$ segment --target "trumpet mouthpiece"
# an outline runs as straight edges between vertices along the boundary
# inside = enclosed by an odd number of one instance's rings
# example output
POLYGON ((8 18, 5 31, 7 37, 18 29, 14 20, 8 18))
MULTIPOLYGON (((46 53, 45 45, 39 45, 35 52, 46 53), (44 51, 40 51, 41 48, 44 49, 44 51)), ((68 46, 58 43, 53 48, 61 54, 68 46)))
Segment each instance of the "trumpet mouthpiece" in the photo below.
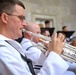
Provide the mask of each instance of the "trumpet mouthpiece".
POLYGON ((25 32, 25 29, 22 29, 23 32, 25 32))

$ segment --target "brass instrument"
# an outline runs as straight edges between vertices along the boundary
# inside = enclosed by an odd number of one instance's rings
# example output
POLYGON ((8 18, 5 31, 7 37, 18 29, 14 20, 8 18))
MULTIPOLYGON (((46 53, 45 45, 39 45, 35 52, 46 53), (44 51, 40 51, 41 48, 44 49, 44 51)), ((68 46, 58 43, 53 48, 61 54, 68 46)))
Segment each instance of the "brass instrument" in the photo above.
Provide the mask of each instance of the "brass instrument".
MULTIPOLYGON (((68 61, 72 62, 76 62, 76 47, 73 46, 66 43, 63 49, 64 49, 64 51, 61 55, 62 58, 68 61)), ((46 41, 51 41, 51 38, 48 37, 43 35, 34 33, 26 30, 24 29, 23 28, 23 32, 26 32, 33 35, 34 36, 36 36, 46 41)))

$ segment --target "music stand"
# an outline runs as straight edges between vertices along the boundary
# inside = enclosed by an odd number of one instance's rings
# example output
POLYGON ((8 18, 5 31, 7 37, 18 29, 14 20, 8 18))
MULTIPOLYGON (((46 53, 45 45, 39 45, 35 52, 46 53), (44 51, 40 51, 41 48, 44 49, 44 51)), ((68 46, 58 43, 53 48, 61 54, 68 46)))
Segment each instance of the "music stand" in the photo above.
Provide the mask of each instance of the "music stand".
POLYGON ((73 34, 75 31, 57 31, 57 33, 61 33, 65 34, 66 38, 70 38, 73 34))
POLYGON ((51 37, 53 33, 55 28, 53 27, 51 28, 41 28, 41 30, 45 29, 49 31, 50 33, 50 35, 51 37))

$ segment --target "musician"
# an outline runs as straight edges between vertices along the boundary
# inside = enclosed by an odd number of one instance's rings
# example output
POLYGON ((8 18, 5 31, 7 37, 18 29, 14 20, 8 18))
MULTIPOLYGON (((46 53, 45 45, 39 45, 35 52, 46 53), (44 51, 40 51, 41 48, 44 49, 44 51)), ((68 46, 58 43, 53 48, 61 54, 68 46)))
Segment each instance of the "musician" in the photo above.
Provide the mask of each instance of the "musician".
MULTIPOLYGON (((16 39, 22 37, 22 30, 25 26, 26 27, 27 24, 25 20, 25 10, 24 10, 25 8, 23 4, 23 3, 18 0, 0 0, 1 4, 0 2, 0 75, 36 75, 32 73, 30 69, 28 64, 29 62, 28 60, 28 63, 25 61, 24 60, 22 57, 24 57, 23 51, 21 50, 23 50, 20 44, 13 39, 16 39)), ((57 38, 57 36, 55 33, 53 40, 49 45, 50 45, 51 45, 51 43, 57 44, 55 45, 52 44, 52 49, 51 46, 48 48, 53 51, 51 52, 50 52, 43 65, 43 66, 37 75, 61 75, 67 70, 68 66, 68 64, 59 56, 61 53, 61 51, 65 43, 63 35, 60 34, 57 38), (62 65, 63 64, 65 65, 62 65), (59 71, 61 72, 58 72, 59 71)))
MULTIPOLYGON (((36 63, 38 60, 42 52, 36 47, 36 43, 40 42, 39 41, 38 37, 36 36, 31 35, 30 33, 24 32, 24 37, 21 42, 21 46, 22 46, 24 50, 23 49, 24 54, 27 54, 25 55, 33 61, 33 63, 36 63), (32 41, 33 41, 33 42, 32 43, 32 41)), ((28 26, 25 27, 25 29, 34 33, 39 34, 40 34, 40 27, 37 25, 33 23, 28 23, 28 26)))
MULTIPOLYGON (((48 52, 47 50, 48 50, 48 43, 49 43, 49 41, 44 41, 45 40, 39 39, 38 46, 47 57, 48 52), (40 46, 40 47, 39 46, 40 46), (42 48, 41 48, 42 47, 42 48), (47 51, 47 52, 46 51, 47 51)), ((44 28, 44 29, 41 29, 41 34, 48 37, 51 38, 49 30, 46 29, 44 28)))
POLYGON ((50 20, 45 20, 45 28, 50 28, 50 20))
POLYGON ((41 29, 41 34, 48 37, 51 37, 50 34, 49 30, 44 28, 45 29, 41 29))
MULTIPOLYGON (((76 75, 76 63, 72 62, 71 63, 68 59, 67 64, 68 62, 69 66, 68 70, 71 71, 73 71, 76 75)), ((45 29, 43 29, 42 31, 41 29, 41 34, 45 36, 49 37, 49 31, 45 29)), ((71 41, 71 45, 76 47, 76 37, 73 37, 71 41)), ((63 29, 65 31, 67 31, 68 30, 66 26, 64 26, 63 29)), ((76 57, 75 55, 74 59, 76 57)), ((43 43, 42 41, 42 43, 41 46, 43 43)), ((65 35, 64 34, 64 36, 65 36, 65 35)), ((39 42, 39 44, 40 44, 40 43, 39 42)), ((66 50, 67 50, 67 49, 66 48, 66 50)))
MULTIPOLYGON (((67 43, 71 41, 73 37, 72 34, 70 37, 66 37, 66 39, 67 43)), ((62 29, 62 31, 66 32, 69 31, 67 26, 63 26, 62 29)), ((69 34, 69 33, 68 32, 68 34, 69 34)))
MULTIPOLYGON (((50 38, 51 38, 51 36, 49 30, 44 28, 45 29, 41 29, 41 34, 50 38)), ((47 47, 49 42, 47 40, 46 42, 40 41, 41 42, 47 47)))
MULTIPOLYGON (((24 37, 22 41, 21 44, 24 50, 23 50, 24 54, 26 54, 28 58, 32 59, 33 62, 34 62, 34 64, 38 63, 40 61, 39 66, 41 64, 43 65, 44 61, 42 61, 43 59, 46 60, 46 57, 43 55, 43 53, 41 53, 40 49, 37 48, 36 46, 36 43, 38 43, 39 40, 37 36, 35 36, 27 32, 24 32, 24 37), (41 57, 41 56, 44 56, 44 58, 41 57), (38 60, 38 62, 36 60, 38 60), (42 59, 40 60, 40 59, 42 59), (31 41, 30 41, 31 40, 31 41)), ((49 64, 49 67, 51 65, 51 67, 54 66, 53 68, 55 68, 54 70, 56 71, 53 72, 57 75, 58 74, 58 75, 63 75, 64 74, 64 75, 73 75, 73 73, 71 72, 70 71, 68 72, 68 71, 65 71, 63 74, 61 74, 61 71, 62 71, 58 66, 60 66, 60 67, 64 65, 62 65, 63 61, 65 62, 61 57, 57 55, 55 56, 51 50, 51 58, 50 59, 51 59, 51 64, 49 64), (57 70, 59 69, 59 70, 61 70, 59 74, 57 70), (53 65, 52 64, 58 65, 57 67, 53 65), (54 56, 56 58, 54 62, 54 56), (56 68, 57 70, 55 70, 56 68), (60 61, 60 62, 59 61, 60 61), (61 65, 61 66, 60 66, 61 65), (57 73, 56 73, 57 72, 57 73)), ((40 27, 36 24, 35 23, 28 23, 28 25, 25 28, 26 30, 33 32, 33 33, 40 34, 40 27)), ((48 61, 49 62, 49 60, 48 61)), ((64 63, 64 64, 66 64, 64 63)), ((36 71, 37 72, 37 71, 36 71)), ((53 74, 52 75, 53 75, 53 74)))

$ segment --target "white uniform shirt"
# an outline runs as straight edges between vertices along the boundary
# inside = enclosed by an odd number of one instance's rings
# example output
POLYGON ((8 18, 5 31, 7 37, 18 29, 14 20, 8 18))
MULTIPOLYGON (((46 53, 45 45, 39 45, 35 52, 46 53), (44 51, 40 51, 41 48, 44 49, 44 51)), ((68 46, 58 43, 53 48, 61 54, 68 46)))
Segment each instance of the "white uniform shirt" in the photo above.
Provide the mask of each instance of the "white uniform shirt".
MULTIPOLYGON (((30 71, 26 62, 21 58, 20 53, 24 53, 22 51, 22 47, 16 42, 13 40, 8 39, 5 37, 1 35, 0 36, 0 75, 32 75, 30 72, 30 71), (11 46, 11 45, 4 41, 5 40, 6 40, 10 41, 13 46, 15 46, 15 48, 11 46)), ((43 66, 40 71, 37 75, 63 75, 63 73, 67 70, 68 66, 68 64, 57 54, 53 52, 50 52, 48 56, 43 65, 43 66)))
POLYGON ((30 39, 23 38, 21 44, 21 45, 23 49, 24 54, 34 62, 32 63, 36 63, 40 57, 40 56, 42 52, 37 48, 35 43, 29 40, 30 39))

